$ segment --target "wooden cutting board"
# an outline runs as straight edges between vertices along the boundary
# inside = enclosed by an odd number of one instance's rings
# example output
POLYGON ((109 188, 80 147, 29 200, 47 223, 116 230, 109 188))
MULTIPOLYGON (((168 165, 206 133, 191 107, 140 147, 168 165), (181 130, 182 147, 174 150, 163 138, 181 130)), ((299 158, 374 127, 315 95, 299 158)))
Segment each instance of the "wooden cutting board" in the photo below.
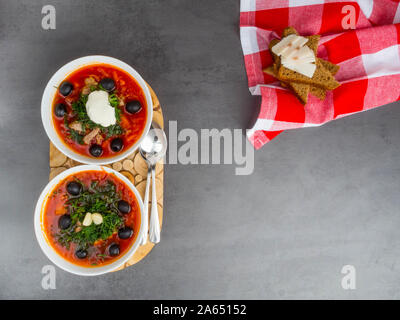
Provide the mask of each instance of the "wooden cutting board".
MULTIPOLYGON (((139 152, 135 151, 134 153, 121 161, 115 162, 109 165, 104 165, 118 171, 130 180, 135 186, 141 195, 143 201, 145 191, 147 175, 147 164, 141 156, 139 152)), ((82 164, 69 158, 62 153, 50 142, 50 162, 50 180, 66 169, 82 164)), ((156 187, 158 211, 161 229, 163 216, 163 178, 164 176, 163 165, 161 162, 156 165, 156 187)), ((126 267, 133 265, 141 260, 151 251, 154 246, 154 244, 148 241, 145 245, 140 246, 130 260, 127 261, 124 265, 114 271, 123 269, 126 267)), ((161 107, 158 99, 152 88, 148 86, 151 94, 153 105, 153 121, 157 123, 162 128, 164 128, 164 121, 161 107)), ((149 213, 151 209, 151 187, 150 185, 149 202, 149 213)))

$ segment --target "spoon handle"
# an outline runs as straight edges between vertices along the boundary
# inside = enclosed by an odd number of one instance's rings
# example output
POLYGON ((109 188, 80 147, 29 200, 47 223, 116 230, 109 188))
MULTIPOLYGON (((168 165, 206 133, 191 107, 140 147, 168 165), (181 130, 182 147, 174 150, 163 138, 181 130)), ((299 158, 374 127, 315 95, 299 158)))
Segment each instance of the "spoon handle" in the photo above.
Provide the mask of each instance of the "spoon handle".
POLYGON ((147 243, 148 231, 149 210, 148 209, 149 197, 150 177, 151 172, 151 168, 149 167, 148 169, 147 176, 145 193, 144 200, 144 223, 143 227, 144 231, 141 243, 143 245, 147 243))
POLYGON ((158 212, 157 203, 156 187, 155 178, 155 166, 152 166, 151 172, 152 174, 152 198, 151 213, 150 218, 149 235, 150 241, 153 243, 159 243, 160 241, 160 229, 158 212))

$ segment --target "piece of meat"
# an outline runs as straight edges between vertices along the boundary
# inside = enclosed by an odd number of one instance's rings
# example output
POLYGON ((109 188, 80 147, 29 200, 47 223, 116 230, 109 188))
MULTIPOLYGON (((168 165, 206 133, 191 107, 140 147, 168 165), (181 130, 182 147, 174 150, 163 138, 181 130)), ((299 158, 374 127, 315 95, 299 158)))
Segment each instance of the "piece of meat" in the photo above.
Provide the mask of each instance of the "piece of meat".
POLYGON ((100 128, 96 128, 94 129, 86 135, 84 136, 83 141, 86 144, 90 144, 90 143, 100 131, 100 128))
POLYGON ((96 87, 98 84, 98 83, 93 77, 89 77, 84 80, 85 85, 82 90, 82 94, 85 95, 86 95, 90 94, 91 90, 92 87, 96 87))
POLYGON ((101 134, 97 134, 95 138, 96 142, 96 144, 101 145, 104 139, 102 135, 101 134))
POLYGON ((85 79, 84 82, 86 86, 96 86, 98 84, 96 80, 93 77, 89 77, 85 79))
POLYGON ((84 95, 88 95, 91 91, 90 92, 90 87, 89 86, 85 86, 84 88, 83 86, 82 93, 84 95))
POLYGON ((82 122, 76 121, 75 121, 70 124, 69 125, 70 128, 78 132, 79 133, 83 133, 84 131, 84 129, 81 123, 82 122))

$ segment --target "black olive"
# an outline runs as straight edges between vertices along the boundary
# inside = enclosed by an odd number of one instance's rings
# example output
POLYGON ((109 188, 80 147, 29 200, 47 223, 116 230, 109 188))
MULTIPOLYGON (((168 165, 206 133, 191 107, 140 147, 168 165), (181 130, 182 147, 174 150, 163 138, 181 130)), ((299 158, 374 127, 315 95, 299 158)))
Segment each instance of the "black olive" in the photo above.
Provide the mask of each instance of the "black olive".
POLYGON ((127 202, 123 200, 120 200, 118 203, 118 209, 121 213, 126 214, 130 212, 131 210, 130 204, 127 202))
POLYGON ((57 117, 61 118, 62 117, 67 113, 67 109, 66 105, 62 103, 58 103, 55 107, 54 112, 56 116, 57 117))
POLYGON ((75 254, 79 259, 83 259, 87 257, 88 253, 86 250, 80 249, 76 251, 75 254))
POLYGON ((71 93, 73 89, 73 85, 67 81, 64 81, 59 87, 59 91, 61 95, 66 96, 67 96, 71 93))
POLYGON ((112 140, 110 146, 112 151, 117 152, 119 152, 123 147, 123 140, 120 138, 116 138, 112 140))
POLYGON ((109 92, 113 91, 115 88, 115 83, 113 79, 109 78, 103 78, 99 83, 103 89, 109 92))
POLYGON ((127 227, 122 227, 124 228, 119 229, 118 234, 119 238, 123 239, 127 239, 131 237, 133 234, 133 230, 131 228, 127 227))
POLYGON ((71 218, 69 214, 65 214, 61 216, 58 221, 59 228, 64 230, 70 227, 71 223, 71 218))
POLYGON ((112 256, 116 256, 120 254, 120 246, 118 244, 114 243, 115 244, 110 245, 109 250, 109 254, 112 256))
POLYGON ((103 150, 101 146, 96 144, 94 144, 90 147, 89 151, 92 156, 97 157, 101 156, 103 152, 103 150))
POLYGON ((80 183, 73 181, 68 183, 66 188, 68 193, 73 196, 76 196, 80 194, 82 190, 82 185, 80 183))
POLYGON ((132 101, 127 102, 125 106, 126 111, 131 114, 134 114, 140 111, 142 107, 140 102, 136 100, 132 100, 132 101))

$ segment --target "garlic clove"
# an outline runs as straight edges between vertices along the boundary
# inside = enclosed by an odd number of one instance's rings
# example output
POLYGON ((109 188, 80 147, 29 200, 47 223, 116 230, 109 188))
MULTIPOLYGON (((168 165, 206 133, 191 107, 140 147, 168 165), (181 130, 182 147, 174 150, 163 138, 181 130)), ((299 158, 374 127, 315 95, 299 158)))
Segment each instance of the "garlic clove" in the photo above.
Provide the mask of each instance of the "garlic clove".
POLYGON ((84 227, 85 226, 90 226, 92 223, 92 214, 89 212, 87 212, 82 223, 84 227))
POLYGON ((99 213, 93 213, 91 217, 92 217, 92 221, 97 225, 101 224, 103 222, 103 218, 101 214, 99 213))

